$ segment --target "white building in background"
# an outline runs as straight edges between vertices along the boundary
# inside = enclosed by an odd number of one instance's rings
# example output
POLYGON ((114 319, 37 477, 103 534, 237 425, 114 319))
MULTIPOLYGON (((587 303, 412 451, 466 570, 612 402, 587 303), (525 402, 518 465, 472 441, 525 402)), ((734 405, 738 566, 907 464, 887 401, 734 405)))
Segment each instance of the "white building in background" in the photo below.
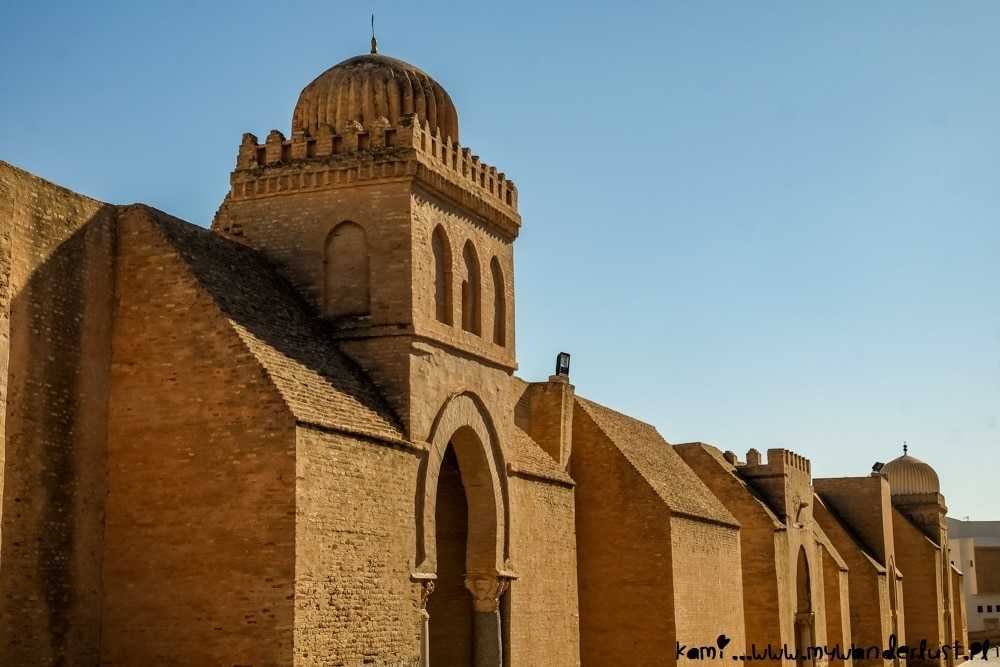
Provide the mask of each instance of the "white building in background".
POLYGON ((987 637, 1000 641, 1000 521, 964 521, 948 518, 949 542, 949 557, 952 563, 964 572, 964 590, 967 608, 967 622, 970 641, 987 637))

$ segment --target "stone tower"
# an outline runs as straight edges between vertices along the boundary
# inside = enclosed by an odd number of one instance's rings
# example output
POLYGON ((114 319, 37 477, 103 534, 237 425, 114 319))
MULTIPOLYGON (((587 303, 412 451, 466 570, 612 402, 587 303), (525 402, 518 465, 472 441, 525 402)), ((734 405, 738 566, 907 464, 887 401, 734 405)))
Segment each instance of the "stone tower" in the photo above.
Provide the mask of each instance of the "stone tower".
POLYGON ((262 144, 252 133, 244 134, 229 192, 214 220, 212 230, 261 251, 286 275, 312 309, 328 321, 330 334, 368 372, 398 415, 410 441, 426 440, 441 402, 459 391, 475 391, 491 413, 502 416, 510 374, 515 370, 513 306, 513 243, 520 229, 516 188, 509 179, 458 143, 458 114, 447 92, 427 74, 407 63, 374 52, 351 58, 325 71, 302 91, 294 111, 290 138, 273 129, 262 144))
MULTIPOLYGON (((960 612, 956 614, 956 598, 960 598, 960 592, 954 585, 949 550, 946 498, 941 494, 938 475, 930 465, 908 454, 908 449, 904 443, 904 454, 885 464, 880 473, 889 481, 899 549, 899 563, 906 581, 908 633, 928 639, 929 645, 935 648, 957 642, 967 646, 967 634, 960 612)), ((953 653, 942 658, 929 660, 911 658, 909 662, 915 665, 953 666, 956 662, 953 653)))

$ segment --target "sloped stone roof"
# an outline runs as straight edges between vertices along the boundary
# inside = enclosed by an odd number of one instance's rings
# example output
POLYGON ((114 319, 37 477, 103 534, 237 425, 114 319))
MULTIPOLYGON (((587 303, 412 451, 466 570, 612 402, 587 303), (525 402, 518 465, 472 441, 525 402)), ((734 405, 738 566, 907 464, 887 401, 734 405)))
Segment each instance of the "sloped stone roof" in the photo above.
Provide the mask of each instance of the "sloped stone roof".
POLYGON ((817 522, 813 521, 813 533, 819 543, 824 547, 841 571, 847 571, 848 567, 845 561, 830 539, 817 522))
POLYGON ((941 545, 936 541, 930 537, 909 518, 906 514, 895 507, 892 507, 892 512, 894 516, 898 516, 903 523, 908 526, 908 529, 912 530, 918 538, 922 538, 934 548, 934 549, 941 550, 941 545))
POLYGON ((577 396, 577 403, 670 509, 672 513, 738 527, 738 521, 710 491, 653 426, 577 396))
MULTIPOLYGON (((673 446, 674 451, 679 452, 692 449, 701 451, 717 466, 719 475, 724 475, 729 478, 731 482, 743 489, 754 504, 773 526, 776 529, 785 529, 785 524, 768 502, 766 498, 751 485, 748 481, 738 474, 736 467, 726 461, 721 451, 715 446, 700 442, 682 443, 673 446)), ((678 454, 683 460, 685 455, 678 454)))
POLYGON ((262 366, 297 420, 316 426, 392 441, 405 442, 398 420, 367 377, 334 343, 323 321, 313 316, 301 298, 264 258, 252 249, 146 206, 136 205, 128 210, 144 212, 188 266, 195 278, 221 309, 242 341, 262 366))
POLYGON ((513 429, 510 445, 510 465, 513 473, 559 482, 568 485, 574 485, 575 483, 571 476, 547 453, 534 441, 528 433, 516 426, 513 429))
MULTIPOLYGON (((863 556, 876 572, 881 573, 887 572, 887 568, 882 565, 863 545, 861 541, 850 527, 822 498, 820 494, 814 493, 813 499, 814 505, 814 514, 816 506, 820 506, 829 516, 834 526, 846 537, 848 542, 856 548, 859 553, 863 556)), ((824 536, 830 539, 828 535, 824 531, 824 536)))

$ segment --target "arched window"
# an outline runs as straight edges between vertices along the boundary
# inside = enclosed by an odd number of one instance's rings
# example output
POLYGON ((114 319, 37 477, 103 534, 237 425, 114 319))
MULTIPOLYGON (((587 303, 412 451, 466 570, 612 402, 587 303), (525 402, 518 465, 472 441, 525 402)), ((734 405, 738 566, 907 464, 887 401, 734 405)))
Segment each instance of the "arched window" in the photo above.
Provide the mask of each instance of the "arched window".
POLYGON ((494 293, 493 322, 493 342, 498 345, 505 346, 507 321, 506 314, 506 288, 501 267, 497 258, 493 257, 491 261, 491 273, 494 293))
POLYGON ((447 324, 452 324, 453 313, 452 304, 452 258, 450 244, 443 229, 440 225, 435 228, 432 237, 432 248, 434 263, 434 289, 435 309, 437 321, 447 324))
POLYGON ((463 257, 465 269, 465 273, 462 285, 462 329, 481 336, 481 278, 478 257, 471 241, 466 241, 463 251, 463 257))
POLYGON ((327 237, 324 256, 325 272, 324 297, 324 315, 331 317, 366 315, 370 313, 370 262, 364 229, 355 223, 347 221, 337 225, 327 237))

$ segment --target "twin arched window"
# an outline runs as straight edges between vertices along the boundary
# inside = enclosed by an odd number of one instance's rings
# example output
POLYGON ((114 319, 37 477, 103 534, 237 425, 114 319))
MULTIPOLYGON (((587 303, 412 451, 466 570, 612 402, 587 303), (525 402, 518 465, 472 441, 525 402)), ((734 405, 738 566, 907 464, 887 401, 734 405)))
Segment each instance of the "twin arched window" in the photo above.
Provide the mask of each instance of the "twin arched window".
MULTIPOLYGON (((482 336, 482 279, 479 258, 471 239, 463 245, 461 272, 461 326, 463 330, 482 336)), ((451 246, 443 227, 439 225, 434 230, 431 241, 434 266, 434 297, 436 320, 446 324, 452 324, 452 261, 451 246)), ((490 263, 490 272, 493 285, 493 343, 502 346, 506 345, 506 287, 501 266, 498 259, 494 256, 490 263)))
MULTIPOLYGON (((326 239, 324 254, 323 314, 331 318, 370 315, 370 259, 365 231, 360 225, 350 221, 344 221, 335 226, 326 239)), ((479 258, 472 241, 467 239, 462 250, 461 325, 463 329, 476 335, 482 335, 482 281, 479 258)), ((452 257, 451 246, 443 227, 439 225, 433 231, 431 243, 434 266, 434 295, 436 320, 451 326, 453 317, 452 294, 452 257)), ((494 256, 490 262, 490 272, 493 288, 493 343, 502 346, 506 344, 507 311, 506 302, 506 286, 499 260, 494 256)))
POLYGON ((337 225, 327 237, 324 250, 324 261, 325 273, 323 299, 323 314, 328 317, 339 317, 365 315, 370 314, 370 261, 364 229, 356 223, 345 221, 337 225))
POLYGON ((434 262, 435 276, 434 289, 436 317, 438 321, 449 325, 452 324, 453 311, 452 306, 452 256, 449 242, 442 227, 438 226, 434 231, 432 237, 432 249, 434 262))
POLYGON ((506 288, 501 267, 497 258, 493 257, 490 264, 494 293, 493 343, 504 347, 506 336, 506 288))
POLYGON ((463 261, 465 270, 462 285, 462 328, 467 331, 481 336, 481 280, 478 256, 471 241, 466 241, 463 250, 463 261))

